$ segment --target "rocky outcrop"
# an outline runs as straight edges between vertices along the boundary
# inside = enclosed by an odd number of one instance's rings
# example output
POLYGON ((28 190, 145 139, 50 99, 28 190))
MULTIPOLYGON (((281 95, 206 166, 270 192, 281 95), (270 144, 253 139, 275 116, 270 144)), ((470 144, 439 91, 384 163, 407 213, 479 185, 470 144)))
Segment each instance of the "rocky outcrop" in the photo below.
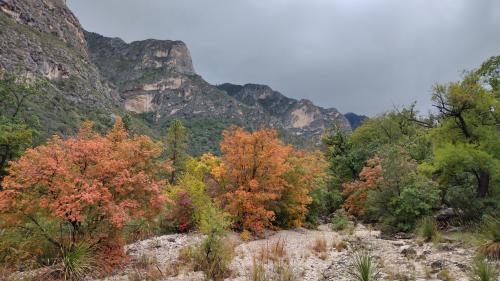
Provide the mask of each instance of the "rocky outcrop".
POLYGON ((324 130, 330 127, 333 122, 339 122, 346 130, 351 128, 346 118, 335 108, 324 108, 314 105, 311 101, 304 99, 298 100, 287 97, 265 85, 249 84, 244 85, 222 84, 217 87, 225 91, 231 96, 244 103, 265 112, 279 121, 283 128, 291 132, 295 135, 302 135, 319 139, 324 130))
POLYGON ((76 18, 62 0, 37 0, 33 1, 21 0, 0 0, 0 69, 47 80, 47 85, 46 89, 40 89, 43 95, 28 101, 29 114, 39 119, 41 138, 47 137, 54 133, 73 134, 83 119, 95 119, 101 125, 111 124, 112 118, 112 113, 115 109, 119 97, 100 74, 97 68, 89 59, 83 29, 76 18))
POLYGON ((223 92, 212 86, 195 73, 189 52, 185 44, 181 41, 153 40, 136 41, 129 44, 118 38, 109 38, 93 33, 85 33, 91 57, 103 75, 117 87, 121 95, 125 109, 135 113, 153 113, 155 122, 160 123, 166 119, 175 117, 180 118, 192 118, 196 117, 209 118, 223 118, 238 121, 249 120, 253 122, 268 121, 264 118, 259 118, 250 107, 243 105, 223 92))
POLYGON ((84 36, 84 31, 78 20, 68 8, 65 0, 0 0, 0 10, 18 23, 28 26, 42 33, 50 34, 56 37, 63 42, 75 49, 80 53, 85 56, 87 55, 86 44, 84 36))

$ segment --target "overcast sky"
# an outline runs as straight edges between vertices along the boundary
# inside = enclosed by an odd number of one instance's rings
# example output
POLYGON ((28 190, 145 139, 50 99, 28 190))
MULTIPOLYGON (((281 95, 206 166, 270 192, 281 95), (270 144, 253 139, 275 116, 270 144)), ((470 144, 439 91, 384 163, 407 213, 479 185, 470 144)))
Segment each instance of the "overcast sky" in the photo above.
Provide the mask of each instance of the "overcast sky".
POLYGON ((150 38, 184 41, 189 47, 197 73, 213 84, 228 82, 241 84, 248 83, 266 84, 288 96, 296 98, 306 98, 323 107, 336 107, 341 111, 372 115, 417 100, 420 110, 427 111, 430 107, 429 96, 433 84, 459 79, 463 70, 474 68, 491 55, 500 55, 500 1, 496 0, 268 0, 69 0, 68 4, 86 29, 109 37, 120 37, 128 42, 150 38))

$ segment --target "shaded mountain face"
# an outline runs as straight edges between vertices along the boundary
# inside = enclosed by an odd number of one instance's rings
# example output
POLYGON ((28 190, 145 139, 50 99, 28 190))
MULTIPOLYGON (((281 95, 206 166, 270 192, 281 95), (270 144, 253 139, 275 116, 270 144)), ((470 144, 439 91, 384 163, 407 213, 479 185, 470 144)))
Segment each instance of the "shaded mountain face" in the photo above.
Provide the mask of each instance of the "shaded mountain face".
POLYGON ((39 98, 31 101, 28 107, 31 114, 39 118, 46 136, 56 132, 65 135, 74 134, 80 122, 86 119, 94 120, 100 128, 108 127, 116 115, 126 116, 129 121, 129 126, 134 133, 145 133, 160 139, 172 119, 182 119, 191 132, 190 152, 196 155, 209 150, 217 152, 222 130, 233 124, 252 130, 264 127, 275 127, 285 141, 299 146, 318 145, 323 130, 336 121, 350 129, 347 119, 335 109, 327 109, 316 106, 309 101, 291 99, 265 85, 248 84, 243 86, 228 84, 213 86, 196 74, 188 47, 181 41, 159 40, 152 39, 127 43, 118 38, 110 38, 84 31, 77 19, 66 6, 65 0, 0 0, 0 68, 13 72, 20 67, 23 73, 46 79, 51 87, 39 98))
POLYGON ((353 130, 354 130, 360 126, 368 117, 364 115, 358 115, 354 113, 350 112, 343 115, 345 116, 345 117, 349 122, 352 129, 353 130))

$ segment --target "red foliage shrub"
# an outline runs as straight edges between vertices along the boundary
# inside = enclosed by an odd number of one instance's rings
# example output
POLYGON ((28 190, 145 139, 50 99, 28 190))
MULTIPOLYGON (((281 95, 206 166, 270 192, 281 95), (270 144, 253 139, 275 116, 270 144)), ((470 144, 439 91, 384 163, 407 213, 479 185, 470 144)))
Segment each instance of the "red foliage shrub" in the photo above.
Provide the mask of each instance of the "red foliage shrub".
POLYGON ((113 128, 107 135, 102 136, 92 131, 92 123, 85 122, 78 136, 64 140, 55 136, 48 143, 26 151, 25 155, 18 160, 10 163, 9 174, 3 181, 4 190, 0 192, 0 209, 1 221, 5 222, 4 227, 24 227, 28 222, 47 239, 64 253, 83 241, 106 252, 106 259, 111 260, 122 251, 120 234, 124 224, 138 217, 152 218, 162 207, 165 199, 161 192, 164 182, 155 177, 158 171, 168 168, 168 164, 156 160, 160 155, 162 147, 145 136, 129 137, 123 126, 121 119, 117 119, 113 128), (59 226, 57 234, 45 229, 42 222, 56 222, 59 226))

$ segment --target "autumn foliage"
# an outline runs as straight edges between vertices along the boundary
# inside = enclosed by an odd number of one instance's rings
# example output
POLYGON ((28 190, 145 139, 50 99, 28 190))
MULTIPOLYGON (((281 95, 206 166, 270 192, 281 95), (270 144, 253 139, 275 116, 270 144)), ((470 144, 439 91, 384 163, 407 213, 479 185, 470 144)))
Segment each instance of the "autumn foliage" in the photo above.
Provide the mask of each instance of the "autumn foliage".
POLYGON ((291 146, 283 144, 277 137, 276 131, 265 129, 250 133, 238 127, 233 127, 223 133, 223 140, 220 146, 222 153, 222 162, 212 169, 212 174, 221 185, 222 192, 219 198, 226 210, 234 217, 234 228, 248 230, 258 233, 267 228, 271 227, 276 219, 276 214, 281 213, 287 216, 286 220, 290 221, 290 225, 300 225, 307 212, 306 206, 310 203, 311 199, 308 194, 312 188, 310 177, 314 170, 307 170, 307 166, 301 166, 307 162, 306 154, 294 151, 291 146))
POLYGON ((381 164, 380 157, 376 156, 366 161, 366 164, 363 168, 359 175, 360 179, 352 182, 348 182, 343 184, 343 195, 348 197, 347 198, 342 206, 347 210, 349 214, 356 215, 362 215, 365 210, 365 204, 369 190, 375 188, 378 183, 383 179, 383 170, 381 164))
POLYGON ((117 119, 113 128, 107 135, 103 136, 93 132, 91 122, 85 122, 78 136, 66 139, 54 137, 46 144, 29 150, 18 160, 10 163, 9 174, 4 180, 4 190, 0 192, 0 209, 1 219, 4 223, 3 227, 31 227, 42 234, 50 243, 64 254, 76 246, 84 242, 100 251, 106 252, 106 261, 113 262, 113 255, 118 256, 123 253, 120 234, 125 224, 136 218, 152 218, 164 204, 165 199, 162 193, 163 181, 157 179, 156 172, 168 169, 168 164, 156 160, 161 152, 161 146, 145 136, 129 137, 123 126, 121 119, 117 119), (47 221, 58 224, 57 232, 53 232, 45 226, 47 221))

